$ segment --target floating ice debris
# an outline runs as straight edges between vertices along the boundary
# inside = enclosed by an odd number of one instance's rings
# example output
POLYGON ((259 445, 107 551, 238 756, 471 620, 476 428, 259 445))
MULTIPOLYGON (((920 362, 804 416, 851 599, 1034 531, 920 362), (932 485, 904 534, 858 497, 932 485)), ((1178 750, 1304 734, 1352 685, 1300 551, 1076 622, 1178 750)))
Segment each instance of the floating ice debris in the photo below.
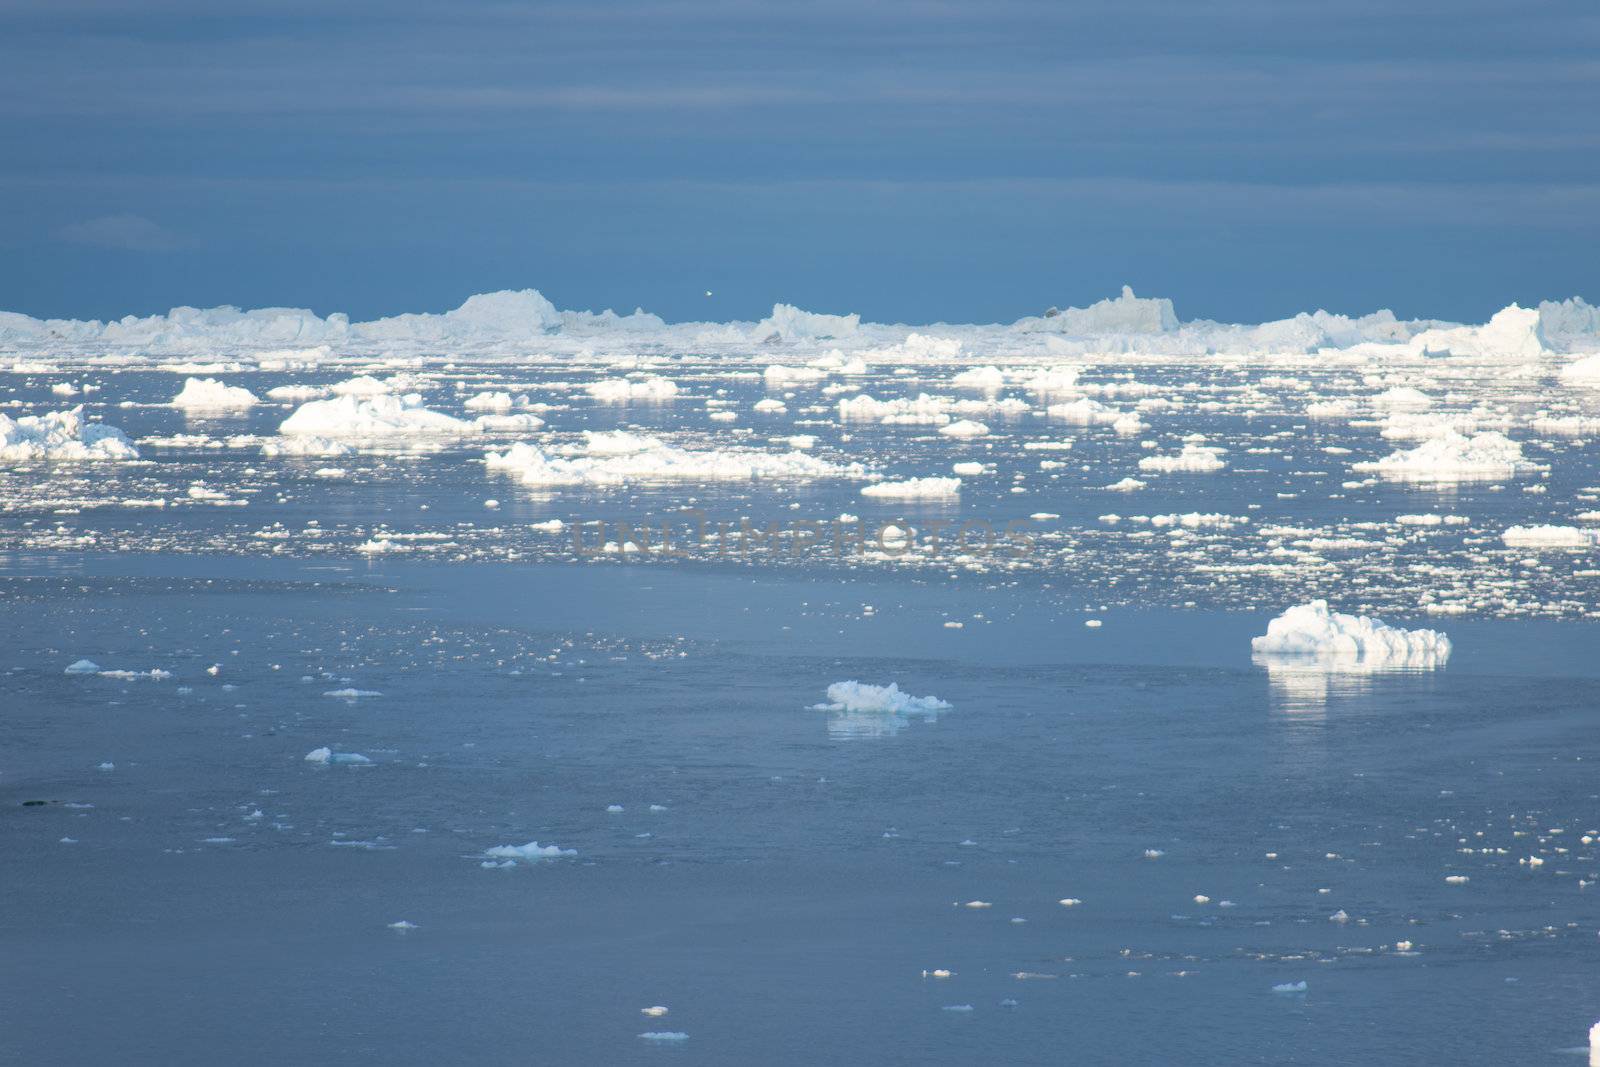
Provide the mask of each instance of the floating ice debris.
POLYGON ((954 497, 959 495, 962 484, 960 478, 925 477, 898 481, 881 482, 865 486, 860 491, 862 496, 884 499, 937 499, 954 497))
POLYGON ((1165 852, 1159 849, 1146 849, 1143 854, 1145 859, 1158 859, 1164 856, 1165 852))
POLYGON ((992 903, 980 900, 973 900, 965 903, 964 907, 971 909, 986 909, 992 907, 992 903))
POLYGON ((115 770, 115 764, 110 761, 106 761, 99 764, 97 768, 99 771, 106 772, 115 770))
POLYGON ((649 1017, 659 1017, 667 1015, 669 1011, 668 1007, 656 1005, 640 1009, 642 1014, 649 1017))
POLYGON ((1486 480, 1535 473, 1546 468, 1525 458, 1520 444, 1495 431, 1488 431, 1468 437, 1448 428, 1442 435, 1433 438, 1412 449, 1398 451, 1379 461, 1354 463, 1352 469, 1358 472, 1371 472, 1394 480, 1447 483, 1486 480))
POLYGON ((64 669, 64 673, 70 675, 79 675, 98 674, 100 670, 99 666, 92 661, 85 658, 77 660, 64 669))
POLYGON ((947 1005, 942 1008, 943 1011, 951 1012, 964 1013, 972 1012, 974 1010, 972 1004, 955 1004, 953 1005, 947 1005))
POLYGON ((989 434, 989 427, 983 423, 972 420, 960 420, 939 428, 938 433, 945 436, 963 438, 972 438, 985 436, 989 434))
POLYGON ((922 970, 922 978, 948 979, 952 977, 954 972, 948 969, 941 968, 937 968, 932 970, 922 970))
POLYGON ((1451 642, 1444 633, 1426 629, 1410 630, 1392 627, 1376 619, 1331 612, 1325 600, 1316 600, 1294 607, 1269 622, 1267 633, 1252 640, 1253 652, 1270 657, 1302 657, 1316 661, 1378 669, 1429 669, 1443 666, 1450 656, 1451 642))
POLYGON ((1469 876, 1461 875, 1450 875, 1445 877, 1446 884, 1457 885, 1467 884, 1470 881, 1469 876))
POLYGON ((529 862, 545 859, 577 856, 575 849, 563 849, 557 845, 541 846, 534 840, 524 845, 504 845, 492 847, 485 850, 484 855, 489 858, 515 861, 520 860, 529 862))
POLYGON ((1084 626, 1087 628, 1097 629, 1103 627, 1103 620, 1092 618, 1084 621, 1084 626))
POLYGON ((566 486, 610 487, 648 481, 807 481, 826 478, 860 478, 865 472, 857 465, 838 465, 800 451, 778 453, 738 450, 691 451, 667 445, 655 439, 621 433, 639 444, 624 450, 594 434, 585 454, 572 456, 553 455, 534 445, 518 442, 502 453, 489 452, 484 456, 487 469, 508 472, 524 484, 537 487, 566 486))
POLYGON ((815 705, 815 710, 862 712, 884 712, 904 714, 931 713, 950 709, 951 705, 933 696, 914 697, 902 692, 896 682, 884 687, 852 681, 832 683, 827 690, 827 703, 815 705))
POLYGON ((347 764, 354 765, 369 764, 373 762, 367 757, 358 753, 349 753, 335 752, 327 747, 321 747, 311 751, 304 757, 304 761, 322 764, 347 764))
POLYGON ((1350 916, 1342 908, 1328 917, 1329 921, 1342 924, 1350 922, 1350 916))
POLYGON ((1600 542, 1600 531, 1569 526, 1549 525, 1534 525, 1530 526, 1512 526, 1503 531, 1500 539, 1507 547, 1524 548, 1579 549, 1596 547, 1600 542))
POLYGON ((260 400, 246 388, 227 385, 216 379, 191 378, 187 379, 183 388, 172 402, 173 406, 190 412, 207 411, 243 411, 255 406, 260 400))
POLYGON ((376 691, 359 689, 350 687, 324 692, 323 696, 334 698, 350 700, 382 696, 382 692, 376 691))
POLYGON ((99 676, 119 680, 128 681, 140 679, 146 679, 158 681, 171 679, 173 676, 171 672, 165 670, 152 668, 146 671, 136 671, 123 669, 111 670, 102 670, 98 672, 99 676))
POLYGON ((1140 459, 1138 465, 1141 470, 1166 473, 1179 472, 1204 473, 1223 469, 1227 463, 1219 456, 1223 449, 1194 443, 1186 443, 1178 454, 1171 456, 1149 456, 1140 459))
POLYGON ((420 394, 411 393, 399 396, 385 394, 367 397, 343 396, 305 403, 279 426, 279 434, 290 437, 312 437, 337 441, 360 441, 411 438, 442 438, 470 436, 479 432, 477 425, 425 408, 420 394))
POLYGON ((1063 898, 1058 901, 1058 905, 1065 907, 1075 907, 1082 904, 1082 900, 1078 898, 1063 898))
POLYGON ((1272 987, 1273 992, 1279 994, 1286 994, 1303 993, 1307 991, 1308 985, 1306 981, 1302 981, 1277 984, 1272 987))
POLYGON ((1400 940, 1395 943, 1395 948, 1397 952, 1406 953, 1411 953, 1414 949, 1413 942, 1406 940, 1400 940))
POLYGON ((648 376, 637 380, 611 379, 590 383, 585 387, 590 396, 603 402, 614 403, 625 403, 631 400, 657 401, 670 399, 679 394, 678 386, 672 380, 657 376, 648 376))
POLYGON ((39 461, 122 461, 138 459, 140 455, 121 430, 111 426, 88 423, 83 416, 83 408, 79 406, 67 410, 17 418, 0 413, 0 464, 11 465, 39 461))
POLYGON ((1209 896, 1202 894, 1196 894, 1193 899, 1195 904, 1204 905, 1208 904, 1212 901, 1209 896))
POLYGON ((677 1032, 654 1031, 638 1034, 641 1039, 654 1042, 679 1042, 688 1040, 689 1036, 686 1032, 677 1032))
POLYGON ((401 920, 388 924, 389 929, 401 932, 405 932, 417 929, 418 925, 406 920, 401 920))
POLYGON ((625 809, 623 805, 611 804, 606 807, 607 813, 622 813, 625 809))

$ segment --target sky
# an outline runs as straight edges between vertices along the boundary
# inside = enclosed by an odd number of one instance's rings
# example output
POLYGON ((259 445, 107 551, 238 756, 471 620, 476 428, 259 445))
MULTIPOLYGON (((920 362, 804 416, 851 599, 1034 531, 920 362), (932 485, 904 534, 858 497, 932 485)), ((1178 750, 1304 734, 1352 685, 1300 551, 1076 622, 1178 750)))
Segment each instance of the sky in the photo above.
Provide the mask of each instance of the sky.
POLYGON ((562 308, 645 308, 671 320, 758 319, 777 301, 884 322, 997 322, 1114 295, 1121 286, 1173 299, 1180 317, 1254 322, 1314 309, 1481 321, 1502 305, 1579 295, 1600 304, 1600 6, 1591 1, 1389 0, 989 0, 629 0, 550 3, 392 0, 0 0, 0 308, 48 317, 111 318, 187 305, 294 306, 364 318, 453 307, 473 292, 536 287, 562 308))

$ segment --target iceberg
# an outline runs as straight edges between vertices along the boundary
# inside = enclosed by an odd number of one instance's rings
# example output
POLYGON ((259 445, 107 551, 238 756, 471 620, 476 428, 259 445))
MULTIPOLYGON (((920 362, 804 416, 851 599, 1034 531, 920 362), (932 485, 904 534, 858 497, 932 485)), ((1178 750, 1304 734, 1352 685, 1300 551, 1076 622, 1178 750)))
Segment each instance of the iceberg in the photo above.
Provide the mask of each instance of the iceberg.
POLYGON ((1289 609, 1269 622, 1266 634, 1252 639, 1252 651, 1259 656, 1292 658, 1325 664, 1373 669, 1429 669, 1443 666, 1449 657, 1452 645, 1446 634, 1428 629, 1408 630, 1388 625, 1377 619, 1332 612, 1325 600, 1318 599, 1289 609))
POLYGON ((187 379, 183 388, 172 402, 172 406, 191 412, 212 412, 248 410, 260 401, 249 389, 227 385, 216 379, 191 378, 187 379))
POLYGON ((37 461, 123 461, 139 459, 139 453, 121 430, 111 426, 89 423, 84 419, 82 405, 67 410, 17 418, 0 413, 0 463, 13 465, 37 461))

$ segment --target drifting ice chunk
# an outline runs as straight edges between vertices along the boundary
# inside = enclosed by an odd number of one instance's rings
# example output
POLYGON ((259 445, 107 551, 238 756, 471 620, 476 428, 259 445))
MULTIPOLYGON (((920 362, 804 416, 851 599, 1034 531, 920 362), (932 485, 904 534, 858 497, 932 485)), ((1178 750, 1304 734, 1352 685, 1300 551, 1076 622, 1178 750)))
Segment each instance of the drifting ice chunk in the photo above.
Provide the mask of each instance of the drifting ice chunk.
POLYGON ((1560 378, 1563 383, 1570 385, 1600 387, 1600 355, 1593 355, 1576 361, 1564 367, 1560 373, 1560 378))
POLYGON ((972 420, 960 420, 942 427, 938 430, 939 434, 952 437, 967 438, 986 436, 989 432, 989 427, 983 423, 972 420))
POLYGON ((1379 461, 1353 463, 1354 471, 1377 473, 1389 479, 1424 482, 1453 482, 1496 479, 1541 471, 1543 466, 1525 458, 1520 444, 1495 431, 1476 434, 1469 438, 1451 429, 1412 449, 1398 451, 1379 461))
POLYGON ((0 413, 0 464, 17 464, 35 461, 120 461, 137 459, 139 454, 122 431, 115 427, 85 422, 82 406, 62 411, 15 418, 0 413))
POLYGON ((1142 458, 1139 462, 1139 469, 1146 471, 1170 473, 1175 472, 1209 472, 1223 469, 1227 463, 1218 455, 1223 450, 1215 447, 1189 443, 1175 456, 1151 456, 1142 458))
POLYGON ((373 762, 363 754, 335 752, 327 747, 321 747, 311 751, 304 757, 305 761, 324 765, 333 764, 363 765, 373 762))
POLYGON ((1374 669, 1429 669, 1443 666, 1451 653, 1451 642, 1444 633, 1426 629, 1408 630, 1390 626, 1376 619, 1331 612, 1325 600, 1317 600, 1289 609, 1269 623, 1267 634, 1252 639, 1252 650, 1259 655, 1274 657, 1302 657, 1320 662, 1374 669))
POLYGON ((959 496, 961 485, 961 478, 925 477, 896 482, 884 482, 866 486, 861 489, 862 496, 886 499, 935 499, 959 496))
POLYGON ((637 380, 619 379, 609 379, 588 384, 585 389, 594 399, 610 403, 625 403, 631 400, 664 400, 674 398, 678 393, 678 387, 672 380, 657 376, 637 380))
POLYGON ((1526 548, 1542 548, 1577 549, 1594 547, 1600 537, 1600 532, 1569 526, 1545 525, 1513 526, 1502 532, 1502 541, 1507 547, 1526 548))
POLYGON ((884 687, 852 681, 832 683, 827 690, 827 703, 816 705, 816 710, 863 712, 926 713, 949 710, 951 705, 933 696, 913 697, 901 691, 896 682, 884 687))
POLYGON ((519 860, 531 862, 543 859, 577 856, 575 849, 563 849, 556 845, 540 846, 536 840, 523 845, 507 845, 497 846, 486 849, 484 855, 489 858, 515 861, 519 860))
POLYGON ((249 409, 259 402, 257 397, 246 388, 227 385, 216 379, 191 378, 187 379, 183 388, 172 402, 172 406, 188 411, 240 411, 249 409))
POLYGON ((479 432, 477 425, 425 408, 420 394, 412 393, 400 396, 386 394, 366 398, 347 396, 305 403, 279 426, 279 433, 286 436, 310 436, 341 441, 406 438, 430 438, 471 436, 479 432))
POLYGON ((100 670, 99 666, 89 659, 81 659, 71 664, 64 670, 64 674, 77 675, 97 674, 100 670))

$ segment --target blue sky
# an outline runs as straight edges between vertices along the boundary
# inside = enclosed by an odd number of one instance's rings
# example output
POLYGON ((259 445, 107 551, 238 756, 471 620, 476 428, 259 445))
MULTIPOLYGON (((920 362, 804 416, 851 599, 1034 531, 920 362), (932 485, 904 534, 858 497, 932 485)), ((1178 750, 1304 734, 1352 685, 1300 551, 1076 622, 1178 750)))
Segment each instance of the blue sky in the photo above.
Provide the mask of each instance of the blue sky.
POLYGON ((44 316, 105 317, 188 304, 295 305, 367 316, 452 307, 474 291, 535 286, 564 308, 644 307, 670 318, 757 318, 776 300, 883 321, 1007 321, 1052 304, 1084 304, 1130 284, 1142 294, 1172 296, 1181 317, 1253 321, 1313 308, 1480 320, 1504 303, 1579 295, 1600 304, 1600 5, 1584 2, 1258 0, 980 3, 705 0, 567 3, 255 0, 4 0, 0 15, 0 307, 44 316))

